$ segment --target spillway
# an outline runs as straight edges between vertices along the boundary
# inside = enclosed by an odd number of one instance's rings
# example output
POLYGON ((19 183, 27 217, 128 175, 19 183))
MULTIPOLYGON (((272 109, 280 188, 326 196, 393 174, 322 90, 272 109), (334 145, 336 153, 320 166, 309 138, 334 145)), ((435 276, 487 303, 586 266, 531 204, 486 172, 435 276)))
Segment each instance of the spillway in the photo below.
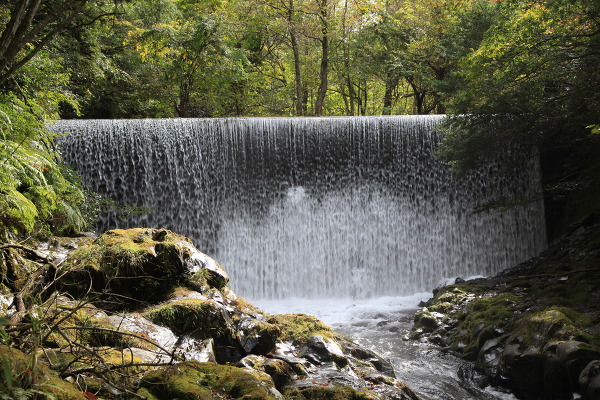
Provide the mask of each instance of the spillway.
POLYGON ((541 200, 505 211, 473 213, 473 207, 499 197, 529 193, 540 188, 538 163, 506 179, 490 179, 491 166, 458 180, 432 154, 441 138, 434 128, 444 116, 387 116, 383 117, 86 120, 59 120, 51 129, 64 135, 58 140, 64 160, 75 168, 91 189, 120 203, 147 209, 146 213, 121 216, 115 210, 102 215, 97 230, 143 226, 164 227, 191 237, 197 247, 213 257, 229 271, 235 292, 250 298, 363 298, 406 295, 431 290, 442 278, 492 274, 538 254, 546 247, 544 212, 541 200))

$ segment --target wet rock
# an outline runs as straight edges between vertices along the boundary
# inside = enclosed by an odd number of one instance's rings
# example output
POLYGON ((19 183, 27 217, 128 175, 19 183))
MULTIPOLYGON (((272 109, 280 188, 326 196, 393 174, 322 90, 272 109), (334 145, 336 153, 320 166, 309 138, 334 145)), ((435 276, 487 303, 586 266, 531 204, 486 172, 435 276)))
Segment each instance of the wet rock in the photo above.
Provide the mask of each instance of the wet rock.
POLYGON ((238 330, 240 337, 240 344, 247 353, 262 354, 266 354, 273 350, 276 344, 276 341, 282 331, 278 326, 270 323, 252 318, 244 318, 238 325, 238 330))
POLYGON ((267 359, 262 365, 263 371, 268 374, 272 378, 276 388, 281 391, 284 387, 292 383, 297 377, 294 371, 289 364, 282 360, 276 359, 267 359))
POLYGON ((546 398, 550 400, 566 398, 572 393, 579 390, 579 378, 583 370, 594 360, 600 359, 600 351, 587 344, 577 341, 551 341, 544 347, 543 354, 543 367, 546 398))
POLYGON ((124 314, 120 315, 115 315, 108 317, 108 320, 116 330, 130 332, 149 339, 155 342, 161 347, 167 351, 172 349, 176 345, 178 338, 171 330, 153 323, 139 314, 124 314))
POLYGON ((314 372, 316 366, 306 359, 297 357, 290 355, 284 355, 278 352, 276 352, 268 356, 275 359, 279 359, 284 361, 293 369, 294 373, 301 377, 307 376, 310 372, 314 372))
POLYGON ((306 344, 301 348, 299 356, 300 357, 307 359, 312 363, 318 365, 328 362, 333 362, 340 368, 342 368, 348 364, 348 360, 345 358, 341 348, 336 342, 332 340, 319 335, 311 336, 306 344))
POLYGON ((396 378, 392 364, 381 357, 372 351, 364 348, 352 342, 347 341, 343 343, 343 347, 345 354, 350 354, 348 355, 359 362, 354 364, 366 363, 373 367, 378 372, 390 378, 396 378))
POLYGON ((475 366, 477 370, 482 372, 483 375, 495 381, 496 384, 500 384, 499 380, 500 374, 500 363, 501 357, 504 351, 504 344, 496 338, 486 341, 478 354, 475 366))
POLYGON ((414 319, 414 326, 415 330, 419 330, 424 333, 430 333, 437 329, 440 324, 438 320, 437 316, 430 312, 426 309, 423 310, 416 313, 414 319))
POLYGON ((587 365, 581 373, 579 377, 580 392, 584 400, 595 400, 600 399, 600 360, 594 360, 587 365))
POLYGON ((192 287, 201 292, 208 288, 222 289, 229 283, 229 277, 225 269, 214 260, 205 254, 201 253, 190 244, 189 243, 188 248, 190 256, 186 261, 186 267, 192 274, 189 278, 192 287))
POLYGON ((510 343, 506 345, 500 359, 497 377, 506 377, 506 380, 497 382, 499 384, 507 384, 511 390, 519 396, 526 398, 535 398, 544 384, 544 378, 542 370, 542 348, 532 345, 527 345, 517 339, 517 343, 510 343))
POLYGON ((217 362, 217 358, 215 354, 214 341, 212 338, 201 340, 196 339, 189 336, 183 336, 178 341, 174 347, 177 351, 175 353, 183 355, 186 360, 193 360, 201 362, 217 362))

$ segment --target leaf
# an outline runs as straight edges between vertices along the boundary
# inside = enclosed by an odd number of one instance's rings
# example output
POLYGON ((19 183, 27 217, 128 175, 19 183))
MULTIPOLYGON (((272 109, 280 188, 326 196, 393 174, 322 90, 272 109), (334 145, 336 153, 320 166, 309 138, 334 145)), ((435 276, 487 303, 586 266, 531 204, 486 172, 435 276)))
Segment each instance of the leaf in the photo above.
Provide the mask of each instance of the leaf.
POLYGON ((590 129, 591 134, 600 134, 600 124, 594 124, 586 127, 586 129, 590 129))

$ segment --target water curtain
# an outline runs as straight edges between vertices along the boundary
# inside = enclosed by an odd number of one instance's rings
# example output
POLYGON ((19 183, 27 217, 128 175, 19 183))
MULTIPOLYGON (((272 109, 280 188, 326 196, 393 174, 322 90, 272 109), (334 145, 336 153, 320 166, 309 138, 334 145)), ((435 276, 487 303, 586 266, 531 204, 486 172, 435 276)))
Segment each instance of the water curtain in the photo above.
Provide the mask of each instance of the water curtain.
POLYGON ((491 166, 460 180, 453 179, 450 171, 431 155, 441 138, 433 129, 443 116, 388 116, 384 117, 97 120, 59 121, 52 129, 69 134, 58 139, 64 160, 78 171, 94 191, 125 204, 150 209, 149 213, 122 217, 113 211, 102 215, 98 230, 143 226, 165 227, 190 237, 198 247, 224 265, 232 277, 232 284, 237 293, 250 298, 361 298, 402 295, 431 290, 443 278, 493 274, 537 254, 547 246, 542 202, 534 202, 502 212, 472 213, 473 207, 495 198, 539 189, 539 168, 537 164, 506 180, 489 180, 491 166))

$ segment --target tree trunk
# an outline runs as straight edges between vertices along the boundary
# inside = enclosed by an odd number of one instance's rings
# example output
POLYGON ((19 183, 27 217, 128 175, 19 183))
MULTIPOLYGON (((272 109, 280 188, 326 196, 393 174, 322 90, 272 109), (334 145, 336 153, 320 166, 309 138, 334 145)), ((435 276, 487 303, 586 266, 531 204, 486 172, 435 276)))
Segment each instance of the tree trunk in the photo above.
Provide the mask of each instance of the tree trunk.
POLYGON ((295 112, 296 116, 303 116, 304 92, 302 83, 301 70, 301 64, 298 44, 295 32, 290 27, 290 36, 293 53, 294 61, 294 66, 295 98, 295 112))
POLYGON ((325 99, 328 87, 329 59, 329 40, 328 17, 327 0, 318 0, 319 12, 319 17, 321 24, 322 35, 321 44, 322 51, 320 69, 320 82, 315 105, 315 115, 319 116, 323 116, 323 111, 325 99))
POLYGON ((399 81, 398 77, 395 77, 393 73, 389 72, 387 78, 385 81, 385 91, 383 100, 383 104, 382 115, 391 115, 392 108, 393 106, 394 98, 393 94, 397 87, 399 81))
POLYGON ((287 21, 288 29, 293 56, 294 64, 294 83, 295 87, 294 112, 296 116, 300 116, 304 115, 303 107, 304 103, 304 89, 302 83, 301 63, 299 46, 294 23, 294 15, 296 11, 295 8, 294 0, 289 0, 286 11, 287 13, 286 17, 287 21))

